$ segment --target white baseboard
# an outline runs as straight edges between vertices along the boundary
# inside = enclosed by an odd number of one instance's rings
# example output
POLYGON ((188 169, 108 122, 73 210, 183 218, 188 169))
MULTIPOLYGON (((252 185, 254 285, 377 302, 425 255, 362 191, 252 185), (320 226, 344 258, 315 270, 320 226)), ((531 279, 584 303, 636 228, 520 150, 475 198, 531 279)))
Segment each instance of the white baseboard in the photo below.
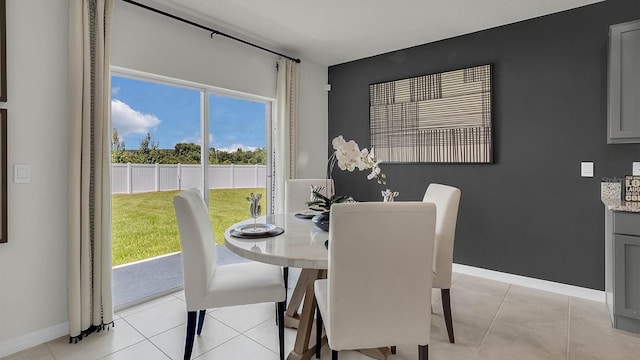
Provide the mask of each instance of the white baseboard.
POLYGON ((605 292, 586 288, 527 277, 469 266, 453 263, 453 272, 504 282, 526 287, 552 292, 569 296, 576 297, 605 303, 605 292))
POLYGON ((48 328, 43 329, 12 339, 0 343, 0 358, 10 355, 47 342, 52 340, 69 334, 69 322, 65 322, 48 328))

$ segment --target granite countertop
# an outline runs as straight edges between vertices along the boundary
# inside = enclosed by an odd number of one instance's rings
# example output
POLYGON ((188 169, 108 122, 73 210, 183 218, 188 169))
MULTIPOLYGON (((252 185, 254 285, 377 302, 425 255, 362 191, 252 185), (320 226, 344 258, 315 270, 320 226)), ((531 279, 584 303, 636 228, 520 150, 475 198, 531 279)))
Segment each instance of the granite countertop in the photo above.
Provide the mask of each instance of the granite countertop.
POLYGON ((640 213, 640 202, 627 202, 617 199, 611 199, 603 198, 602 201, 607 207, 609 210, 618 211, 631 212, 635 212, 640 213))

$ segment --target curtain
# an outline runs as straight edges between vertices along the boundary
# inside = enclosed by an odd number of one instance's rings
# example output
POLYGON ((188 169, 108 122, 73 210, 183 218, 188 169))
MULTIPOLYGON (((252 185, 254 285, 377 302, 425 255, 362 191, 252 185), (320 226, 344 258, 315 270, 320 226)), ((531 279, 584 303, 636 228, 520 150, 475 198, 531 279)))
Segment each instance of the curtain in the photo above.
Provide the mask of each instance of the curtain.
POLYGON ((284 196, 286 180, 296 177, 297 150, 298 132, 297 126, 298 122, 299 102, 299 64, 289 59, 280 58, 277 64, 276 114, 273 128, 272 145, 273 156, 272 209, 274 213, 284 213, 284 196))
POLYGON ((70 335, 70 342, 76 342, 92 332, 113 326, 111 246, 110 149, 109 99, 110 81, 109 69, 111 21, 114 0, 69 0, 69 56, 68 60, 69 138, 69 178, 68 199, 69 203, 68 266, 68 304, 70 335))

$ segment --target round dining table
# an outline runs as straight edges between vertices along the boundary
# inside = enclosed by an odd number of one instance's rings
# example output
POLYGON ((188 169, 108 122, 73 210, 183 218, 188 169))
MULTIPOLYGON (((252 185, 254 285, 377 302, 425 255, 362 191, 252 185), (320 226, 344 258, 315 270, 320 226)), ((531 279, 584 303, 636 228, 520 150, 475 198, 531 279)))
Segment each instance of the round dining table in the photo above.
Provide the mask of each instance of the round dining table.
MULTIPOLYGON (((326 271, 328 267, 328 252, 325 244, 329 237, 329 233, 317 228, 309 218, 303 218, 302 214, 289 213, 269 215, 257 218, 257 224, 272 224, 285 230, 277 236, 242 238, 233 236, 234 230, 255 222, 252 218, 235 224, 226 229, 224 235, 226 247, 235 254, 247 259, 270 264, 302 269, 297 283, 295 287, 285 313, 285 326, 297 329, 296 340, 292 351, 287 355, 287 360, 308 360, 315 356, 315 339, 310 339, 315 325, 314 318, 316 303, 314 292, 314 283, 316 279, 326 278, 326 271), (298 312, 302 303, 302 311, 298 312)), ((388 355, 388 348, 359 350, 365 354, 380 360, 386 359, 388 355)))

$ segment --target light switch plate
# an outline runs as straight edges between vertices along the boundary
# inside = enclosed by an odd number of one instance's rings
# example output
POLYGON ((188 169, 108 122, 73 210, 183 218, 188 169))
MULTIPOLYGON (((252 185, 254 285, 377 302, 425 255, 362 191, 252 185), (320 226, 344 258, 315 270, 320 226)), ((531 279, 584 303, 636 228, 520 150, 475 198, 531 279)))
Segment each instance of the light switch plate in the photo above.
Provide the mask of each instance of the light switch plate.
POLYGON ((14 167, 14 183, 21 183, 23 184, 30 183, 30 165, 26 164, 15 164, 14 167))
POLYGON ((636 176, 640 176, 640 162, 633 162, 632 165, 632 175, 636 176))
POLYGON ((581 162, 581 176, 584 177, 593 177, 594 175, 594 163, 592 162, 581 162))

